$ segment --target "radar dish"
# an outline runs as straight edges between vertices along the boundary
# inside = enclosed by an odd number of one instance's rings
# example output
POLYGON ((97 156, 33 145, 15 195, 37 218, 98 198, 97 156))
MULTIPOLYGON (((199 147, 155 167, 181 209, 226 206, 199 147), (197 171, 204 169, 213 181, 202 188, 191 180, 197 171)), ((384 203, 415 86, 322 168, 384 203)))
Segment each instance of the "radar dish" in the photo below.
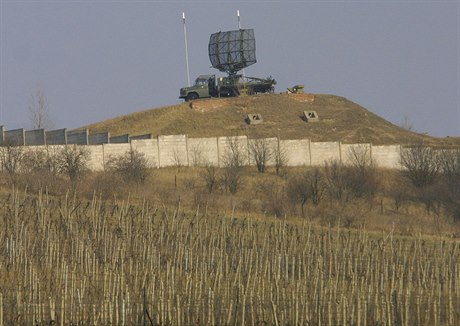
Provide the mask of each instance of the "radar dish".
POLYGON ((255 63, 256 63, 255 48, 255 38, 253 29, 240 29, 238 30, 214 33, 210 37, 208 50, 209 54, 209 57, 213 67, 230 75, 235 75, 238 71, 255 63))

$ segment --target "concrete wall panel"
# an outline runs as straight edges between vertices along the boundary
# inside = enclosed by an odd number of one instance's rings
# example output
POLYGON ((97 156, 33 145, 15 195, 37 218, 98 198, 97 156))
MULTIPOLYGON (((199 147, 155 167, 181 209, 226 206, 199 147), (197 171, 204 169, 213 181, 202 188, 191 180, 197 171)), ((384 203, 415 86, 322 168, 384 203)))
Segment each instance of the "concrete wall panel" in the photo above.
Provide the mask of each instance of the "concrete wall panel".
POLYGON ((88 162, 88 168, 93 171, 100 171, 104 170, 104 150, 102 145, 90 145, 88 146, 84 146, 88 149, 90 158, 88 162))
POLYGON ((233 156, 232 151, 236 152, 237 155, 240 155, 241 165, 247 165, 249 160, 248 144, 248 140, 247 136, 234 136, 232 137, 219 137, 218 140, 219 162, 219 166, 225 166, 226 162, 233 156))
POLYGON ((218 166, 218 141, 217 137, 212 138, 188 138, 188 154, 190 166, 205 166, 207 165, 218 166))
POLYGON ((154 168, 159 166, 158 157, 159 159, 158 150, 158 140, 156 139, 144 139, 140 140, 132 140, 131 143, 131 148, 145 155, 146 160, 147 159, 149 166, 150 167, 154 168))
POLYGON ((363 143, 363 144, 340 144, 341 156, 341 160, 343 164, 348 165, 354 165, 357 161, 367 160, 365 161, 371 163, 371 144, 367 144, 363 143))
POLYGON ((88 140, 89 134, 88 129, 84 129, 86 130, 75 130, 67 131, 66 135, 67 137, 67 144, 87 145, 88 145, 89 141, 88 140))
POLYGON ((149 139, 153 139, 152 134, 143 134, 141 135, 129 136, 129 139, 132 140, 136 140, 149 139))
POLYGON ((127 134, 123 135, 115 136, 110 137, 109 142, 110 143, 128 143, 129 141, 129 135, 127 134))
POLYGON ((66 134, 67 130, 64 128, 65 129, 60 129, 48 131, 45 131, 45 136, 46 144, 49 145, 65 145, 67 142, 66 138, 66 134))
POLYGON ((32 146, 46 145, 45 144, 45 130, 43 129, 38 129, 36 130, 31 130, 25 131, 25 145, 32 146))
POLYGON ((307 139, 302 139, 300 140, 280 140, 279 147, 280 145, 280 153, 284 156, 285 160, 285 165, 290 166, 310 166, 310 141, 307 139))
POLYGON ((400 169, 401 145, 385 145, 383 146, 372 146, 372 156, 373 160, 377 167, 389 168, 394 169, 400 169))
POLYGON ((187 135, 169 135, 165 136, 158 136, 159 158, 159 167, 176 166, 188 166, 189 164, 188 160, 187 143, 187 135))
POLYGON ((326 161, 332 160, 336 160, 340 161, 341 159, 340 142, 311 142, 310 144, 311 166, 319 166, 324 165, 326 161))
POLYGON ((90 145, 96 145, 105 144, 109 143, 110 135, 110 133, 108 132, 102 132, 104 133, 90 134, 88 137, 89 146, 90 145))
POLYGON ((24 146, 25 144, 25 133, 24 129, 20 129, 8 130, 4 132, 4 144, 14 146, 24 146))

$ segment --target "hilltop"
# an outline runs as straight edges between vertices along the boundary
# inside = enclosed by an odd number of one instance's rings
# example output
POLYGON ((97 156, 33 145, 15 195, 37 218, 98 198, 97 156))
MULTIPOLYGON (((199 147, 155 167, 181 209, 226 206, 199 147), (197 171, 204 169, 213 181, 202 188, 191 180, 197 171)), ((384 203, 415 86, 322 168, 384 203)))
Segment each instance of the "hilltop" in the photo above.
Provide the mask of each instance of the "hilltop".
POLYGON ((393 124, 380 117, 361 106, 343 97, 333 95, 315 94, 264 94, 260 95, 231 98, 206 99, 138 112, 114 118, 86 126, 92 134, 107 131, 113 136, 125 134, 135 135, 144 134, 162 135, 185 134, 191 137, 204 137, 246 135, 253 138, 268 137, 279 137, 283 139, 295 139, 308 138, 314 141, 340 141, 344 143, 360 143, 369 142, 376 145, 385 144, 407 144, 421 142, 432 145, 455 146, 460 145, 460 138, 437 138, 409 131, 393 124), (263 124, 249 125, 245 120, 248 114, 259 113, 263 118, 263 124), (306 123, 302 118, 303 111, 316 111, 319 117, 319 121, 306 123))

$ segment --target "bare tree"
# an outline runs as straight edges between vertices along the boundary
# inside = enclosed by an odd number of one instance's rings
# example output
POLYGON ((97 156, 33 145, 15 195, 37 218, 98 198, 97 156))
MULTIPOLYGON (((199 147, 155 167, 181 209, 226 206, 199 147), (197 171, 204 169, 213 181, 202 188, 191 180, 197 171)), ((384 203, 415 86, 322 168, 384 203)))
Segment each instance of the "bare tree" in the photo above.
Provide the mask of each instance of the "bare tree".
POLYGON ((286 150, 285 148, 281 146, 280 142, 278 141, 279 146, 275 147, 273 154, 274 161, 276 174, 279 175, 281 171, 282 168, 286 166, 288 162, 287 157, 286 150))
POLYGON ((250 152, 255 162, 258 172, 263 173, 265 172, 267 162, 272 156, 272 152, 269 147, 267 142, 266 139, 255 139, 250 142, 250 152))
POLYGON ((356 168, 362 173, 366 173, 370 169, 374 169, 374 163, 371 156, 371 150, 369 145, 363 144, 358 144, 350 147, 348 154, 348 157, 350 161, 352 166, 356 168))
POLYGON ((244 155, 244 151, 242 150, 241 145, 236 137, 227 137, 228 144, 228 148, 224 155, 223 159, 224 169, 222 177, 222 183, 226 190, 233 194, 237 192, 242 184, 242 167, 245 161, 244 155))
POLYGON ((411 119, 410 119, 408 115, 404 115, 403 119, 400 125, 400 127, 408 131, 414 131, 413 123, 411 119))
POLYGON ((424 146, 422 142, 403 149, 401 153, 401 164, 404 169, 404 173, 414 186, 418 188, 429 185, 433 183, 439 171, 440 164, 439 163, 439 157, 436 151, 429 147, 424 146))
POLYGON ((48 100, 42 87, 39 85, 35 93, 31 95, 28 106, 28 110, 30 114, 31 123, 33 129, 49 128, 51 124, 48 108, 48 100))

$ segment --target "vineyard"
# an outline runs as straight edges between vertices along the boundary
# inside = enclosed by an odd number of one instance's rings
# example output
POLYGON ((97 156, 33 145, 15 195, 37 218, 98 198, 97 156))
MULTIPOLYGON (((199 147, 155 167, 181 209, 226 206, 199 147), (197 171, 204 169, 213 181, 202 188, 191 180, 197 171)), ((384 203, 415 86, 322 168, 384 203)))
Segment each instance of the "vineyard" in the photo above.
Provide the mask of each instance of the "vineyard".
POLYGON ((104 201, 96 197, 86 202, 70 196, 50 197, 43 193, 36 196, 15 192, 0 198, 0 325, 26 324, 31 325, 245 325, 457 325, 460 321, 460 251, 457 243, 439 239, 418 237, 410 238, 395 237, 391 232, 377 235, 361 230, 348 230, 335 226, 320 228, 305 220, 293 221, 271 218, 264 220, 247 219, 228 216, 209 216, 205 208, 193 212, 150 206, 147 202, 139 203, 104 201))

